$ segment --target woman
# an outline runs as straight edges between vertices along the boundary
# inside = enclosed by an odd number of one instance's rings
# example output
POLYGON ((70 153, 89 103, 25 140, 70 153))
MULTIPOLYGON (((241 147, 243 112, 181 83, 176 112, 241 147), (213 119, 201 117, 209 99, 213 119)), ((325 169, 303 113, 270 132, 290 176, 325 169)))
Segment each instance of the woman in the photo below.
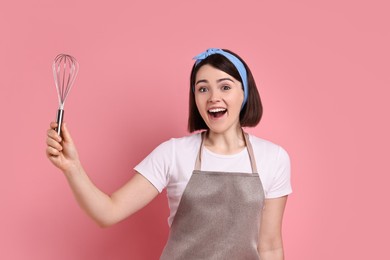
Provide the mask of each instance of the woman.
POLYGON ((205 130, 182 138, 172 139, 160 145, 139 164, 135 167, 136 173, 131 180, 118 190, 109 196, 102 192, 92 183, 83 169, 78 157, 76 149, 66 125, 62 127, 63 139, 55 131, 57 124, 52 121, 47 137, 47 156, 53 164, 63 171, 80 206, 101 226, 109 226, 118 222, 131 215, 146 205, 166 187, 170 210, 168 222, 170 229, 169 238, 160 259, 284 259, 281 231, 283 214, 287 199, 287 195, 291 193, 289 157, 285 150, 277 145, 244 132, 241 127, 256 126, 262 117, 262 106, 255 82, 249 68, 239 56, 227 50, 209 49, 195 57, 196 61, 192 69, 190 83, 190 109, 188 127, 190 132, 205 130))

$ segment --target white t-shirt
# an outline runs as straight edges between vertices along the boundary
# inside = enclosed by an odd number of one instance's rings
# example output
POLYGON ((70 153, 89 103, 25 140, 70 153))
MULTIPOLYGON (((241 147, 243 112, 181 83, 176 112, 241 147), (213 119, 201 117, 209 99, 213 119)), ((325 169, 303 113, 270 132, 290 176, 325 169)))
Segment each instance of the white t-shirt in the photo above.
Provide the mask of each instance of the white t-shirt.
MULTIPOLYGON (((157 189, 161 193, 164 188, 166 188, 170 213, 168 220, 169 227, 171 225, 177 210, 182 195, 191 176, 195 166, 196 159, 201 143, 201 134, 197 133, 192 135, 180 138, 173 138, 161 144, 154 150, 141 162, 134 169, 150 181, 157 189)), ((275 198, 290 194, 292 191, 290 181, 290 160, 286 151, 281 147, 266 140, 250 135, 249 140, 252 144, 258 172, 261 180, 266 198, 275 198)), ((208 171, 239 172, 252 172, 249 156, 246 148, 240 152, 232 155, 224 155, 216 154, 203 147, 201 162, 201 170, 208 171)))

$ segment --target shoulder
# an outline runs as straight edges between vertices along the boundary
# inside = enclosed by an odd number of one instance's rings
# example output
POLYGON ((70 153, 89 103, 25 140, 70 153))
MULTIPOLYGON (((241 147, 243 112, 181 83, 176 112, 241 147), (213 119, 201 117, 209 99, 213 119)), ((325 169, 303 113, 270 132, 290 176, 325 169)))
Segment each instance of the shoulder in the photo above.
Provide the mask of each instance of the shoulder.
POLYGON ((249 134, 249 139, 251 143, 256 157, 260 157, 267 161, 274 162, 278 161, 281 162, 288 163, 289 161, 289 156, 286 150, 281 146, 275 143, 265 139, 249 134))
POLYGON ((249 135, 249 139, 253 147, 259 150, 266 150, 267 152, 276 153, 280 152, 280 150, 284 150, 284 148, 277 144, 268 140, 255 136, 251 134, 247 134, 249 135))
POLYGON ((173 143, 173 145, 179 146, 183 146, 194 145, 200 143, 201 139, 201 135, 200 133, 197 133, 193 134, 185 136, 178 138, 172 138, 169 140, 167 141, 173 143))
MULTIPOLYGON (((160 144, 146 157, 135 167, 135 170, 146 177, 157 187, 160 192, 170 181, 174 181, 178 179, 178 177, 183 171, 186 172, 186 166, 192 168, 194 164, 196 154, 200 146, 195 144, 200 143, 200 134, 193 134, 193 135, 177 138, 172 138, 160 144)), ((191 168, 188 172, 192 173, 191 168)))
POLYGON ((155 150, 162 151, 174 151, 175 153, 180 152, 187 150, 191 150, 194 148, 199 148, 199 146, 201 142, 201 135, 200 133, 196 133, 190 135, 176 138, 172 138, 160 144, 155 150))

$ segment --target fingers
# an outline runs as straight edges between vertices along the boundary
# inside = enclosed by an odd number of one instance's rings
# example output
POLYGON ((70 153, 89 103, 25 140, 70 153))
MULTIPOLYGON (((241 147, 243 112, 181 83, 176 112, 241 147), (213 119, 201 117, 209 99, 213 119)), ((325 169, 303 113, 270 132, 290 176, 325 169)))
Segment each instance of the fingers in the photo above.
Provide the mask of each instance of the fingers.
POLYGON ((56 157, 60 155, 61 151, 60 153, 60 150, 53 147, 48 146, 46 149, 46 153, 48 157, 52 157, 52 156, 56 157))
POLYGON ((62 139, 57 133, 54 129, 57 127, 57 123, 56 122, 52 122, 50 125, 50 129, 47 130, 47 135, 46 142, 47 146, 46 151, 47 156, 58 156, 62 150, 63 148, 61 144, 62 139))
POLYGON ((51 122, 50 124, 50 128, 53 129, 57 128, 58 124, 57 122, 51 122))
POLYGON ((60 142, 61 141, 59 141, 55 139, 54 139, 48 135, 47 140, 46 138, 46 143, 48 147, 51 147, 60 151, 62 150, 62 146, 60 142))
POLYGON ((47 136, 57 141, 57 142, 61 142, 62 140, 61 136, 59 136, 56 130, 55 130, 58 124, 56 122, 52 122, 50 125, 50 129, 47 130, 47 136))
POLYGON ((47 144, 46 151, 47 156, 56 156, 60 155, 60 154, 63 149, 62 145, 60 143, 53 139, 49 137, 48 137, 46 141, 47 144))

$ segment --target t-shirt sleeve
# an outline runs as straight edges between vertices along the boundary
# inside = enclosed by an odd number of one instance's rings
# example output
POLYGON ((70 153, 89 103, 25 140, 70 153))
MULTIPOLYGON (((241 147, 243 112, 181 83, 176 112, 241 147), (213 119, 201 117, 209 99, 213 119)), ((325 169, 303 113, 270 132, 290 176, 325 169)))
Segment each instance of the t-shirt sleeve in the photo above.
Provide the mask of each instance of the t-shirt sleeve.
POLYGON ((163 189, 167 186, 169 178, 169 173, 171 169, 173 154, 173 141, 169 140, 161 144, 156 148, 133 169, 142 175, 154 185, 160 194, 163 189))
POLYGON ((290 173, 291 169, 290 163, 290 159, 288 153, 280 146, 279 149, 276 161, 273 181, 271 186, 267 194, 266 198, 276 198, 284 196, 292 193, 290 173))

